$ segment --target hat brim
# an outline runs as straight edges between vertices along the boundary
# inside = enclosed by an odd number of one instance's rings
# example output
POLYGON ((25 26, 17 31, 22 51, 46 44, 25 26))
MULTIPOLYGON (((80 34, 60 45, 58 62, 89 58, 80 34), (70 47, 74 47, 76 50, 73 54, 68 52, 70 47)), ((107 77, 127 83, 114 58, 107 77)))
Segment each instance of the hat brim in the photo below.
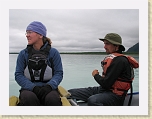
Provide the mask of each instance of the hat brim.
POLYGON ((105 39, 98 38, 100 39, 98 40, 104 41, 105 39))
POLYGON ((103 41, 106 40, 113 44, 118 45, 119 45, 122 51, 125 51, 125 47, 119 43, 112 41, 113 40, 99 38, 99 40, 103 41))
POLYGON ((106 40, 113 44, 117 45, 121 45, 122 44, 109 39, 98 39, 102 41, 106 40))

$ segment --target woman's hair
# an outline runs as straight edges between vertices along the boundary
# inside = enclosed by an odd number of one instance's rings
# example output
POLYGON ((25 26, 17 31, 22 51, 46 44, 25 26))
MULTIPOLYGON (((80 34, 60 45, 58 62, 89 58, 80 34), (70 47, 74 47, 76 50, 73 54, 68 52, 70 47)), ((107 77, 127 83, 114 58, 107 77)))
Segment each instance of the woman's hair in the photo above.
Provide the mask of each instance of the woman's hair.
POLYGON ((51 39, 47 37, 44 37, 43 35, 43 43, 44 43, 48 42, 51 46, 52 42, 51 39))

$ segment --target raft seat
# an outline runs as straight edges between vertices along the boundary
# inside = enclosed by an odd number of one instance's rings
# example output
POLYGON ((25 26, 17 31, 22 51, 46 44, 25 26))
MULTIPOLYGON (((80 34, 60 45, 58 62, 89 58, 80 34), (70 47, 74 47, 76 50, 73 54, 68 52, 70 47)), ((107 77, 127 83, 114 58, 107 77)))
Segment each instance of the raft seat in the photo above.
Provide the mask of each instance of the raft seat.
MULTIPOLYGON (((59 91, 62 104, 62 106, 73 106, 71 104, 67 98, 67 96, 68 98, 71 94, 61 86, 58 86, 58 91, 59 91)), ((17 105, 19 102, 19 98, 16 96, 11 96, 9 99, 9 106, 17 106, 17 105)))

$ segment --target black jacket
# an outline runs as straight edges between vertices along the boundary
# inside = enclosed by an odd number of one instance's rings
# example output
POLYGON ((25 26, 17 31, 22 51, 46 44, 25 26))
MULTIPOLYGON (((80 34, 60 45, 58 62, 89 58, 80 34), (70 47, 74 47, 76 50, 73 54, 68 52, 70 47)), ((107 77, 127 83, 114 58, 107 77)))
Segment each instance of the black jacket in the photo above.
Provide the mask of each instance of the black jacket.
POLYGON ((101 87, 107 90, 111 89, 113 84, 114 84, 115 81, 119 78, 127 79, 130 80, 131 78, 131 69, 128 59, 124 56, 117 56, 119 57, 115 57, 112 62, 110 66, 108 67, 106 72, 105 77, 100 76, 102 75, 96 74, 94 77, 94 78, 99 85, 101 85, 101 87))

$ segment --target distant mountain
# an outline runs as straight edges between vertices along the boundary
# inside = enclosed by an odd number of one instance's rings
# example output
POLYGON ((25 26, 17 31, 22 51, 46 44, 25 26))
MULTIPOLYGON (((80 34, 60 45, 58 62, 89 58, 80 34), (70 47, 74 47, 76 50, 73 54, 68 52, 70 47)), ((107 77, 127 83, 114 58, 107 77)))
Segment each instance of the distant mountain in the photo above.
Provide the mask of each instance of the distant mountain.
POLYGON ((139 53, 139 43, 137 43, 131 47, 126 51, 128 52, 134 52, 139 53))

